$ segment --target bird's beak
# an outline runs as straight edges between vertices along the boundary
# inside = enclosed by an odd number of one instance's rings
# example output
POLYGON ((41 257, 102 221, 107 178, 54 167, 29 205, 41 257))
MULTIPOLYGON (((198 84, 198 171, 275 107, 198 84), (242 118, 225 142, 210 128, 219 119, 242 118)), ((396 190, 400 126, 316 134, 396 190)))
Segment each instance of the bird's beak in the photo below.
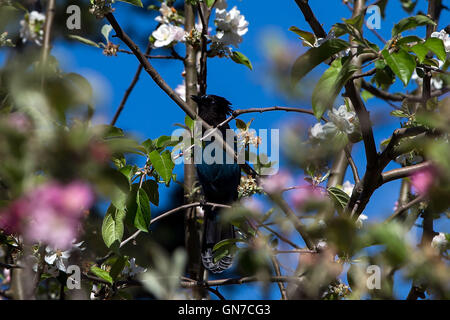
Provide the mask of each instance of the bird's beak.
POLYGON ((201 97, 197 95, 193 95, 192 94, 191 99, 197 103, 199 103, 201 99, 201 97))

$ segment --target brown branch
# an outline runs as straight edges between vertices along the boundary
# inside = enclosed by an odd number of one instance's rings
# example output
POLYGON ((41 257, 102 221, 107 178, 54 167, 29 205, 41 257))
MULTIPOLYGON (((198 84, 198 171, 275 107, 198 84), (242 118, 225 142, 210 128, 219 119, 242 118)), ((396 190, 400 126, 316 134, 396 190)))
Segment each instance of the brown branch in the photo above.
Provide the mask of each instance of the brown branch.
POLYGON ((366 109, 364 103, 361 98, 359 94, 356 90, 355 85, 353 81, 349 81, 346 85, 346 94, 350 99, 353 105, 356 114, 359 120, 360 125, 364 143, 366 155, 367 165, 368 170, 372 169, 377 166, 377 158, 378 158, 375 141, 372 129, 372 126, 369 113, 366 109))
POLYGON ((259 225, 273 234, 278 238, 284 242, 292 246, 293 248, 300 249, 300 247, 298 246, 293 242, 268 226, 264 224, 259 225))
MULTIPOLYGON (((139 65, 136 72, 134 77, 130 85, 125 92, 125 93, 119 106, 110 124, 112 126, 114 126, 118 119, 118 118, 123 110, 126 103, 131 93, 138 81, 143 68, 143 64, 139 64, 139 65)), ((149 43, 146 50, 146 55, 150 54, 151 49, 151 45, 149 43)))
POLYGON ((415 205, 425 200, 426 199, 426 195, 422 195, 417 197, 416 198, 408 203, 403 205, 399 203, 398 209, 384 222, 388 222, 392 221, 400 216, 405 212, 415 205))
POLYGON ((316 249, 313 241, 310 237, 306 229, 306 227, 295 214, 293 210, 289 206, 287 202, 281 196, 277 196, 269 194, 269 198, 275 203, 276 203, 289 219, 297 231, 303 239, 308 249, 312 250, 316 249))
POLYGON ((345 151, 348 163, 349 163, 352 170, 353 176, 356 184, 360 182, 360 178, 359 175, 358 170, 354 161, 351 154, 351 151, 348 145, 344 148, 344 152, 345 151))
MULTIPOLYGON (((170 60, 183 60, 183 58, 181 56, 177 55, 168 56, 164 55, 151 55, 147 53, 145 53, 144 56, 149 59, 153 59, 170 60)), ((121 49, 118 49, 118 52, 134 55, 134 53, 130 51, 121 49)))
MULTIPOLYGON (((423 102, 423 97, 420 97, 412 95, 406 95, 401 93, 397 93, 393 94, 379 89, 371 85, 363 80, 362 83, 362 88, 366 90, 372 94, 376 97, 384 100, 393 101, 398 101, 400 102, 406 99, 411 102, 423 102)), ((433 90, 430 94, 430 98, 439 97, 445 94, 450 91, 450 85, 438 90, 433 90)))
POLYGON ((206 94, 207 88, 207 36, 208 24, 207 17, 209 17, 208 13, 206 18, 203 10, 209 11, 205 3, 199 1, 197 4, 198 13, 201 21, 202 26, 201 41, 201 47, 200 70, 199 81, 200 88, 200 92, 202 95, 206 94))
POLYGON ((410 166, 395 169, 382 173, 382 184, 395 180, 400 179, 407 177, 408 177, 419 171, 424 169, 429 168, 433 165, 430 161, 427 161, 422 163, 410 166))
MULTIPOLYGON (((185 210, 189 208, 203 206, 210 206, 214 208, 216 207, 227 208, 231 208, 231 206, 222 204, 206 202, 207 203, 195 202, 193 203, 186 204, 170 210, 154 218, 150 221, 150 225, 175 213, 185 210)), ((135 232, 135 233, 125 240, 121 242, 120 247, 120 248, 132 240, 133 240, 141 233, 141 229, 135 232)))
POLYGON ((295 0, 296 3, 302 12, 306 21, 311 27, 313 31, 317 38, 326 38, 327 34, 320 23, 315 16, 313 12, 308 3, 308 0, 295 0))
POLYGON ((182 288, 204 287, 204 288, 220 286, 229 285, 238 285, 248 283, 261 281, 264 282, 301 282, 301 278, 297 277, 281 276, 273 276, 267 279, 263 279, 253 276, 249 277, 233 278, 214 280, 207 281, 203 282, 183 281, 182 280, 180 284, 182 288))
MULTIPOLYGON (((274 267, 275 273, 277 277, 281 277, 281 271, 279 263, 275 256, 272 255, 271 257, 272 263, 274 267)), ((286 288, 283 282, 277 282, 277 284, 279 288, 281 296, 281 300, 287 300, 287 295, 286 288)))

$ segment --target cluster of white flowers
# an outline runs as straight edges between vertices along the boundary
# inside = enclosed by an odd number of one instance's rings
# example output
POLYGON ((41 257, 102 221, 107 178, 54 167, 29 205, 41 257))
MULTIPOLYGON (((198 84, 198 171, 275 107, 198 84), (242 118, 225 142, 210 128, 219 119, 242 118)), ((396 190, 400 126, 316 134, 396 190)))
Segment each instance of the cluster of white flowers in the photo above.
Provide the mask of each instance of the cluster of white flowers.
POLYGON ((184 18, 177 13, 176 9, 167 5, 167 2, 163 2, 159 10, 160 13, 161 14, 154 19, 161 24, 158 29, 153 32, 152 35, 155 40, 154 45, 157 48, 169 46, 176 43, 185 41, 186 35, 184 28, 178 26, 184 23, 184 18))
POLYGON ((173 43, 180 42, 184 41, 185 37, 185 32, 183 28, 172 24, 162 24, 159 28, 152 33, 152 35, 155 39, 154 46, 157 47, 163 47, 168 46, 173 43))
POLYGON ((438 38, 442 40, 444 44, 446 53, 447 53, 447 58, 450 58, 450 36, 444 29, 439 32, 433 32, 431 35, 431 37, 436 38, 438 38))
POLYGON ((24 18, 20 22, 20 36, 23 42, 32 41, 38 45, 42 45, 43 38, 44 34, 44 30, 43 29, 45 21, 45 15, 37 11, 33 11, 25 14, 24 18))
POLYGON ((242 40, 242 36, 248 32, 248 27, 249 23, 245 20, 245 16, 240 14, 240 12, 235 5, 229 12, 225 9, 216 9, 216 15, 215 24, 217 28, 217 31, 215 35, 211 37, 211 41, 221 43, 225 45, 232 45, 238 47, 242 40))
POLYGON ((440 251, 446 251, 449 247, 449 243, 446 234, 441 232, 432 239, 431 246, 436 249, 440 251))
POLYGON ((333 108, 332 110, 327 113, 330 121, 324 124, 318 123, 313 126, 310 131, 311 137, 318 140, 323 140, 334 137, 337 133, 342 132, 348 134, 354 133, 359 129, 359 125, 358 120, 354 111, 348 111, 346 105, 342 105, 337 109, 333 108))
MULTIPOLYGON (((431 87, 436 90, 439 90, 443 88, 443 81, 441 78, 433 77, 431 79, 431 87)), ((417 84, 421 85, 423 82, 423 80, 417 73, 415 69, 411 77, 411 79, 417 82, 417 84)), ((441 67, 443 64, 443 62, 439 61, 441 67)))
MULTIPOLYGON (((444 44, 445 50, 447 54, 447 59, 450 59, 450 36, 444 29, 439 32, 433 32, 431 35, 432 38, 437 38, 442 40, 444 44)), ((439 90, 443 88, 444 84, 443 80, 439 77, 434 75, 431 79, 431 87, 436 90, 439 90)), ((411 78, 411 79, 416 81, 418 85, 422 85, 423 81, 423 80, 417 73, 415 69, 411 78)), ((445 61, 443 61, 439 60, 439 68, 440 68, 444 65, 445 61)))
POLYGON ((232 54, 232 50, 231 46, 238 47, 242 41, 243 37, 248 31, 249 22, 245 20, 245 16, 240 13, 240 12, 235 5, 231 10, 227 11, 227 2, 223 0, 217 2, 215 6, 216 10, 215 15, 216 34, 209 37, 212 42, 211 49, 213 55, 224 56, 229 56, 232 54))
POLYGON ((173 22, 173 23, 180 24, 184 24, 185 19, 177 13, 176 9, 172 7, 168 6, 166 2, 163 2, 161 5, 160 10, 159 8, 160 15, 155 18, 156 21, 162 24, 169 24, 173 22))
POLYGON ((7 38, 8 34, 8 32, 3 32, 5 33, 0 34, 0 47, 5 46, 14 47, 14 43, 13 45, 12 40, 7 38))
MULTIPOLYGON (((238 47, 242 41, 242 37, 248 32, 248 27, 249 23, 245 20, 245 16, 240 13, 236 6, 227 12, 227 4, 226 0, 221 0, 216 2, 215 7, 215 16, 216 34, 210 35, 212 29, 208 29, 207 36, 211 43, 211 56, 229 56, 233 53, 231 46, 238 47)), ((176 9, 167 5, 164 1, 159 10, 160 15, 154 19, 162 24, 151 34, 155 40, 154 45, 156 48, 169 46, 178 42, 182 42, 186 41, 192 43, 198 43, 203 27, 202 23, 197 22, 193 31, 191 34, 187 34, 181 24, 184 24, 184 18, 177 13, 176 9)))
POLYGON ((114 0, 90 0, 91 4, 89 11, 98 19, 103 19, 105 15, 109 13, 114 11, 113 7, 112 9, 112 4, 116 1, 114 0))
POLYGON ((44 259, 47 264, 61 271, 66 272, 68 261, 72 253, 77 250, 83 251, 86 248, 82 248, 83 241, 79 242, 80 243, 75 243, 75 239, 71 248, 67 250, 63 251, 59 249, 52 248, 48 246, 45 249, 46 253, 44 259))
POLYGON ((135 258, 131 258, 129 261, 129 265, 125 266, 125 267, 122 272, 123 275, 129 277, 133 278, 134 277, 138 274, 143 273, 147 271, 148 270, 144 268, 137 265, 136 264, 135 258))

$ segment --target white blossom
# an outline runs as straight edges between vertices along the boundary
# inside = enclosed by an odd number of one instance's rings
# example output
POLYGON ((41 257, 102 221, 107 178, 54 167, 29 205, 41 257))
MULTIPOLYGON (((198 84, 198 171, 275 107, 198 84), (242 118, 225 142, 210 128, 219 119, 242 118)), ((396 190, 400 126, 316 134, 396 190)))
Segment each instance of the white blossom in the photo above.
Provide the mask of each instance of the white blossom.
POLYGON ((45 20, 45 15, 37 11, 33 11, 24 15, 24 19, 20 21, 21 28, 20 29, 20 36, 23 42, 31 41, 36 43, 38 45, 42 45, 43 38, 44 32, 43 28, 45 20))
POLYGON ((129 261, 129 267, 128 265, 126 266, 125 267, 122 272, 123 275, 131 277, 135 277, 137 274, 146 272, 148 270, 146 269, 136 265, 135 260, 135 258, 131 258, 129 261))
POLYGON ((356 224, 355 222, 357 228, 362 228, 363 224, 363 221, 367 220, 368 218, 369 217, 363 214, 362 214, 360 215, 359 216, 356 222, 356 224))
POLYGON ((180 97, 182 100, 186 101, 186 86, 184 78, 182 82, 182 83, 177 86, 174 90, 180 97))
POLYGON ((354 184, 353 184, 349 181, 345 181, 343 185, 342 186, 342 190, 350 196, 351 196, 354 188, 354 184))
POLYGON ((172 7, 168 6, 166 2, 163 2, 161 5, 160 10, 159 8, 160 15, 156 17, 155 18, 156 21, 162 24, 171 24, 169 23, 174 22, 177 24, 184 24, 184 18, 178 14, 176 10, 172 7))
POLYGON ((162 24, 159 28, 152 33, 153 37, 157 40, 154 42, 155 47, 164 47, 176 42, 184 41, 185 36, 185 32, 183 28, 169 24, 162 24))
POLYGON ((317 123, 311 128, 310 133, 311 137, 315 139, 322 140, 333 137, 338 131, 338 128, 331 122, 324 123, 326 124, 317 123))
POLYGON ((334 137, 338 132, 342 132, 347 134, 351 134, 355 132, 359 127, 358 120, 354 111, 348 111, 346 105, 342 105, 337 109, 333 108, 328 114, 330 121, 324 124, 318 123, 313 126, 310 131, 311 137, 318 140, 323 140, 334 137))
POLYGON ((437 235, 433 237, 431 244, 432 247, 437 249, 441 251, 445 251, 448 247, 448 241, 446 235, 446 234, 441 232, 437 235))
POLYGON ((44 259, 45 261, 48 265, 56 267, 57 269, 61 271, 66 272, 67 264, 72 252, 75 250, 83 250, 85 249, 80 247, 83 243, 83 241, 78 243, 73 243, 73 247, 65 251, 61 251, 60 249, 55 249, 48 246, 45 249, 46 253, 44 259))
POLYGON ((215 24, 217 28, 217 34, 210 38, 213 42, 217 42, 226 45, 234 45, 236 48, 242 41, 242 36, 248 32, 248 27, 249 23, 245 20, 245 16, 240 14, 240 12, 235 5, 229 12, 225 8, 221 9, 217 8, 216 13, 215 24))
POLYGON ((342 105, 337 109, 333 108, 332 110, 328 112, 328 116, 332 122, 336 125, 339 130, 344 132, 348 134, 352 134, 356 129, 357 119, 356 115, 354 111, 348 111, 346 105, 342 105))
POLYGON ((322 239, 322 240, 319 241, 316 246, 316 249, 319 251, 325 250, 328 246, 327 242, 326 241, 322 239))
POLYGON ((163 2, 161 5, 160 10, 159 8, 160 15, 155 18, 156 21, 162 24, 169 24, 170 22, 169 18, 173 12, 172 11, 171 7, 168 6, 166 2, 163 2))

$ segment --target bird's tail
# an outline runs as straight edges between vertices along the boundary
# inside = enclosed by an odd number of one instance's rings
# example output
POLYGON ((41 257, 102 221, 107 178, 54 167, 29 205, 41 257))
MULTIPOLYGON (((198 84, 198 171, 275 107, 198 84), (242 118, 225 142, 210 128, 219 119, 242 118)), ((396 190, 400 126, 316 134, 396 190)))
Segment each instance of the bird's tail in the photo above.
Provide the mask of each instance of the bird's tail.
POLYGON ((203 242, 201 255, 204 267, 214 273, 220 273, 231 267, 233 262, 233 255, 226 255, 214 263, 213 251, 213 247, 219 242, 223 240, 235 238, 235 232, 234 228, 230 223, 226 223, 219 221, 219 208, 205 208, 204 225, 203 242))

